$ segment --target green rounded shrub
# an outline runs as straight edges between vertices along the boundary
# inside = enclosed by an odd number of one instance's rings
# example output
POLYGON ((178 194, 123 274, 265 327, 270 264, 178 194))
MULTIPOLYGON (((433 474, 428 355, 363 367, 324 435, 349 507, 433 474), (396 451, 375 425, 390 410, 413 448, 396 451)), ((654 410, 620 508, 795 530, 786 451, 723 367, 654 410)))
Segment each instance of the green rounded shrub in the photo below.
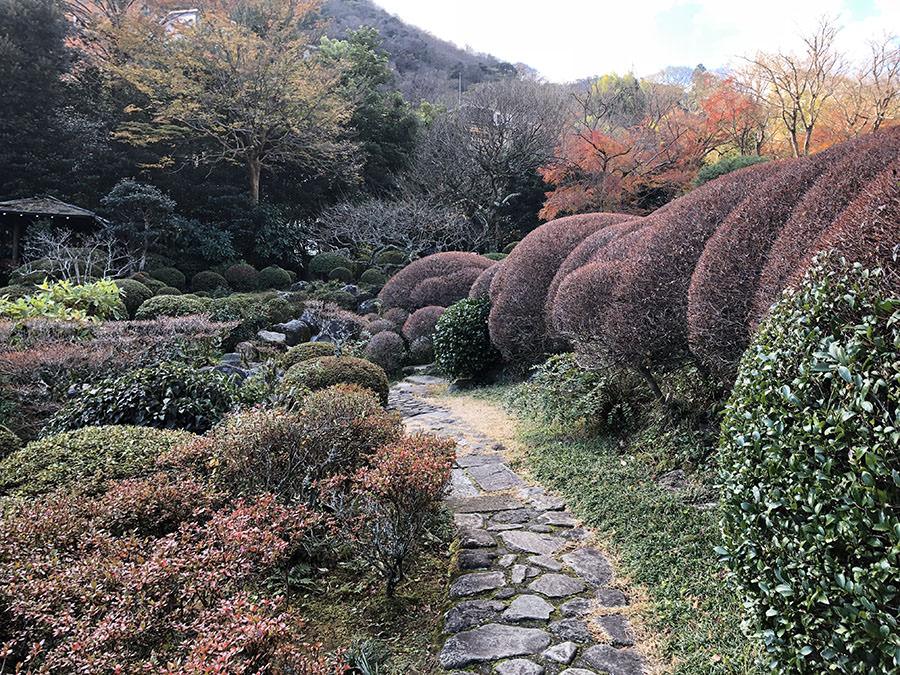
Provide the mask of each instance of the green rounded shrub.
POLYGON ((306 360, 293 366, 286 372, 282 385, 287 388, 303 388, 314 391, 340 383, 357 384, 374 392, 381 401, 382 405, 387 405, 389 384, 388 379, 383 369, 367 360, 353 357, 326 356, 306 360))
POLYGON ((22 447, 22 441, 18 436, 6 427, 0 424, 0 460, 22 447))
POLYGON ((135 314, 135 320, 149 320, 161 317, 172 317, 196 315, 208 312, 209 303, 203 299, 192 296, 170 295, 157 295, 145 301, 140 305, 135 314))
POLYGON ((311 260, 309 266, 309 272, 311 277, 323 278, 328 278, 332 270, 339 267, 349 269, 353 263, 345 256, 339 253, 333 252, 325 252, 315 255, 311 260))
POLYGON ((787 673, 894 673, 900 666, 900 582, 900 358, 900 299, 885 297, 882 274, 840 264, 823 264, 821 259, 810 271, 797 291, 787 293, 776 303, 745 354, 722 425, 721 448, 723 546, 717 550, 731 570, 744 599, 749 626, 760 636, 769 671, 787 673))
POLYGON ((163 296, 167 295, 172 296, 182 295, 182 292, 178 289, 174 287, 170 286, 163 286, 157 290, 155 294, 157 296, 163 296))
POLYGON ((329 272, 328 277, 331 280, 337 280, 345 283, 349 283, 353 281, 353 274, 351 270, 345 267, 335 267, 329 272))
POLYGON ((224 278, 226 279, 231 288, 237 291, 251 291, 257 289, 257 278, 259 273, 252 265, 246 264, 235 264, 227 268, 223 273, 224 278))
POLYGON ((376 262, 383 265, 394 265, 401 266, 406 264, 407 260, 406 254, 402 251, 396 250, 390 250, 382 253, 377 257, 376 262))
POLYGON ((98 489, 108 480, 130 478, 153 472, 156 458, 192 436, 190 432, 112 425, 83 427, 77 430, 50 435, 32 442, 5 458, 0 464, 0 494, 35 494, 51 491, 77 482, 98 489))
POLYGON ((501 252, 505 254, 509 255, 512 251, 520 242, 518 240, 509 243, 503 248, 501 252))
POLYGON ((34 293, 34 288, 22 285, 11 285, 0 288, 0 297, 8 296, 10 300, 14 300, 28 296, 34 293))
POLYGON ((191 284, 192 291, 197 292, 205 291, 210 293, 222 288, 229 291, 229 285, 224 276, 212 271, 207 270, 199 272, 192 277, 191 284))
POLYGON ((205 431, 239 403, 239 387, 234 380, 215 370, 202 370, 179 364, 163 363, 156 366, 130 371, 122 375, 105 379, 82 391, 58 411, 47 426, 47 430, 55 432, 109 424, 123 424, 161 428, 178 428, 198 432, 205 431))
POLYGON ((355 311, 358 305, 357 297, 349 292, 338 290, 315 294, 315 299, 325 302, 332 303, 348 311, 355 311))
POLYGON ((382 286, 386 283, 386 278, 384 274, 378 270, 369 268, 363 271, 359 278, 359 283, 377 286, 382 286))
POLYGON ((464 299, 450 306, 438 319, 433 339, 435 362, 440 370, 451 377, 468 379, 476 377, 481 374, 498 360, 499 354, 491 342, 488 327, 488 319, 491 308, 490 302, 486 297, 476 299, 464 299))
POLYGON ((409 362, 413 365, 423 365, 432 363, 434 360, 434 348, 432 338, 423 336, 416 339, 410 344, 408 356, 409 362))
POLYGON ((276 266, 269 266, 260 271, 257 278, 257 287, 263 290, 272 289, 287 289, 291 284, 290 276, 287 271, 280 267, 276 266))
POLYGON ((702 167, 698 172, 692 182, 694 187, 698 187, 720 176, 745 167, 769 161, 769 158, 755 155, 737 155, 737 156, 725 158, 706 166, 702 167))
POLYGON ((298 363, 314 358, 326 356, 334 356, 335 352, 335 348, 333 344, 326 342, 306 342, 294 346, 289 349, 281 357, 281 364, 283 368, 288 369, 298 363))
POLYGON ((168 286, 163 282, 145 275, 142 275, 142 278, 135 279, 139 281, 156 294, 157 294, 160 289, 167 288, 175 288, 168 286))
POLYGON ((494 252, 487 253, 482 256, 491 260, 498 261, 505 259, 509 255, 506 253, 494 252))
POLYGON ((125 306, 129 316, 133 316, 142 303, 153 297, 153 291, 141 282, 131 279, 119 279, 114 282, 121 292, 120 296, 125 306))
POLYGON ((168 286, 172 286, 184 290, 186 287, 186 276, 180 271, 173 267, 163 267, 149 272, 150 276, 168 286))

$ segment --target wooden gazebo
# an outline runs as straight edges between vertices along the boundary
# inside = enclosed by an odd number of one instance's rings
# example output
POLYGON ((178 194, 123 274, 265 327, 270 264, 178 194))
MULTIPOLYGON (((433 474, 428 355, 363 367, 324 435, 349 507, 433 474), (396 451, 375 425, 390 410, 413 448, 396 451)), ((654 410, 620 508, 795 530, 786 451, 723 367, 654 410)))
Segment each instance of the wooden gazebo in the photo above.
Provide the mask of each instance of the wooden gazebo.
POLYGON ((21 262, 21 244, 22 238, 29 224, 39 221, 48 221, 57 226, 83 232, 89 231, 106 222, 92 211, 66 203, 53 197, 47 196, 0 202, 0 257, 7 265, 18 266, 21 262))

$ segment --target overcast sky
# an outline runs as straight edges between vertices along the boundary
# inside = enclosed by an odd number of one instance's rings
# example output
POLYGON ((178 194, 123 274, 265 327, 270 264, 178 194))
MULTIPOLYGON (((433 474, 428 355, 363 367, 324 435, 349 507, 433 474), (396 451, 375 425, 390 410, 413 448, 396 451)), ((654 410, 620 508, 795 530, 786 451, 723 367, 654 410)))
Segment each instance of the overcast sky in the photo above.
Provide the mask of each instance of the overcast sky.
POLYGON ((864 53, 866 40, 885 32, 900 33, 900 0, 653 0, 375 0, 376 4, 439 37, 510 62, 525 62, 551 81, 568 81, 612 71, 621 73, 629 70, 644 76, 671 65, 694 66, 701 62, 710 70, 737 63, 741 55, 750 55, 758 50, 795 49, 797 32, 811 29, 823 13, 836 18, 843 27, 840 44, 847 52, 864 53))

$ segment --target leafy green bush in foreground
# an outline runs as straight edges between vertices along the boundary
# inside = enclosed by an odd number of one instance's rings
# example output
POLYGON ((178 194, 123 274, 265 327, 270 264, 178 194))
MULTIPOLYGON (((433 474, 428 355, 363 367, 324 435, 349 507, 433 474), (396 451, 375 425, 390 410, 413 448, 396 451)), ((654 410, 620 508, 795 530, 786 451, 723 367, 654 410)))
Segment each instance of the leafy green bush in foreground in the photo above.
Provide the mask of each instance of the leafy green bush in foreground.
POLYGON ((499 359, 499 354, 491 342, 488 327, 488 318, 491 308, 490 300, 484 298, 460 300, 443 312, 437 322, 433 340, 435 363, 441 371, 455 378, 473 378, 482 374, 499 359))
POLYGON ((812 269, 799 290, 780 299, 745 355, 721 431, 724 546, 720 550, 745 598, 748 627, 762 638, 771 669, 777 672, 897 673, 900 668, 900 510, 900 299, 887 299, 878 286, 882 278, 878 272, 821 263, 812 269))

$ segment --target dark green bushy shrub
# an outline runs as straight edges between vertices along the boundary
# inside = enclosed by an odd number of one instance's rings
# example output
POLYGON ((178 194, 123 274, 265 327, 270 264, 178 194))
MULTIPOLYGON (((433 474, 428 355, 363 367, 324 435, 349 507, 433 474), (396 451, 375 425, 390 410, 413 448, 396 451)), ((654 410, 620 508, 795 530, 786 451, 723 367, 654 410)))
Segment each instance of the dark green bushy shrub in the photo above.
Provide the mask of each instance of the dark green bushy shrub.
POLYGON ((282 385, 287 389, 303 388, 313 391, 323 389, 338 384, 357 384, 374 392, 379 398, 383 406, 387 406, 389 383, 384 370, 375 364, 361 358, 328 356, 309 359, 295 365, 286 372, 282 385))
POLYGON ((144 284, 134 279, 119 279, 114 282, 121 292, 120 296, 128 312, 129 316, 133 317, 142 303, 151 298, 154 294, 152 290, 144 284))
POLYGON ((287 369, 296 364, 309 359, 325 356, 334 356, 335 352, 335 346, 327 342, 305 342, 290 348, 281 358, 281 364, 283 368, 287 369))
POLYGON ((482 256, 491 260, 498 261, 505 259, 509 255, 506 253, 494 252, 487 253, 482 256))
POLYGON ((386 281, 385 275, 377 269, 367 269, 359 276, 359 283, 377 286, 383 286, 386 281))
POLYGON ((156 458, 178 444, 190 438, 192 434, 181 431, 110 425, 84 427, 80 429, 52 435, 32 442, 7 457, 0 464, 0 494, 35 494, 52 491, 77 481, 89 488, 101 488, 106 480, 132 478, 153 472, 156 458))
POLYGON ((353 272, 349 269, 345 267, 335 267, 329 272, 328 277, 329 279, 349 283, 353 281, 353 272))
POLYGON ((409 362, 413 365, 423 365, 432 363, 434 360, 434 350, 432 338, 428 337, 419 337, 410 343, 408 356, 409 362))
POLYGON ((156 296, 173 296, 182 295, 182 292, 178 289, 174 287, 170 286, 161 286, 155 293, 156 296))
POLYGON ((328 278, 332 270, 339 267, 349 269, 353 263, 345 256, 339 253, 333 252, 325 252, 316 255, 311 260, 309 266, 309 272, 311 277, 328 278))
POLYGON ((209 306, 208 302, 198 297, 162 294, 152 297, 141 304, 135 313, 135 320, 149 320, 161 317, 173 317, 197 315, 207 313, 209 306))
POLYGON ((407 259, 406 255, 403 251, 395 250, 390 250, 382 253, 378 256, 376 262, 383 265, 394 265, 401 266, 407 264, 407 259))
POLYGON ((499 359, 499 354, 490 341, 488 323, 491 307, 490 301, 484 297, 479 299, 464 299, 450 306, 438 319, 433 339, 435 363, 442 372, 454 378, 473 378, 481 374, 499 359))
POLYGON ((358 301, 354 295, 348 292, 339 290, 329 290, 331 291, 318 292, 313 295, 313 298, 327 303, 332 303, 343 309, 350 311, 355 311, 358 305, 358 301))
POLYGON ((227 268, 223 273, 224 278, 226 279, 231 287, 237 291, 251 291, 256 289, 258 272, 252 265, 246 264, 235 264, 227 268))
POLYGON ((227 280, 221 275, 212 271, 207 270, 199 272, 192 277, 191 284, 192 291, 197 292, 203 291, 208 292, 213 292, 220 288, 229 290, 229 286, 227 280))
POLYGON ((199 432, 205 431, 240 402, 239 388, 233 380, 216 371, 204 371, 178 364, 164 363, 156 366, 134 370, 120 376, 104 380, 85 390, 56 413, 46 429, 53 433, 89 426, 124 424, 162 428, 176 428, 199 432))
POLYGON ((270 266, 261 270, 257 277, 257 284, 260 289, 285 289, 289 287, 291 283, 291 278, 287 271, 280 267, 276 266, 270 266))
POLYGON ((760 637, 773 672, 812 673, 896 673, 900 667, 900 582, 900 360, 900 300, 886 298, 879 286, 881 274, 818 261, 797 291, 786 293, 774 307, 745 354, 722 426, 721 449, 724 546, 719 550, 744 596, 749 626, 760 637))
POLYGON ((0 424, 0 461, 4 458, 20 448, 23 445, 21 439, 14 433, 6 427, 0 424))
POLYGON ((753 155, 739 155, 732 157, 724 158, 712 164, 702 167, 698 172, 692 183, 696 188, 720 176, 745 167, 769 161, 770 158, 753 155))
POLYGON ((33 287, 21 285, 12 285, 0 288, 0 297, 5 296, 9 296, 9 299, 14 300, 31 295, 34 291, 33 287))
POLYGON ((184 274, 176 268, 170 267, 164 267, 153 270, 149 272, 150 276, 155 279, 162 282, 166 285, 175 287, 181 290, 186 289, 186 278, 184 274))

